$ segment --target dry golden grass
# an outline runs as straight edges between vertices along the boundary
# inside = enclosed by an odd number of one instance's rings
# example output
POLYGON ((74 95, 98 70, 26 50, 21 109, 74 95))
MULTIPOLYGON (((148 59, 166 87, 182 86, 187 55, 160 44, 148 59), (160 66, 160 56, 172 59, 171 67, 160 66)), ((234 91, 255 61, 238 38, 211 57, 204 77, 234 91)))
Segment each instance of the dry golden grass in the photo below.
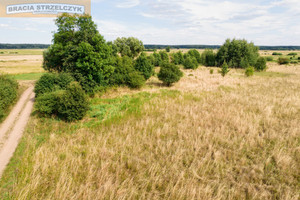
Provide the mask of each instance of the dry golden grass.
POLYGON ((151 79, 142 93, 124 88, 120 88, 109 92, 100 98, 98 104, 107 98, 108 106, 127 98, 119 97, 126 94, 133 100, 138 95, 142 95, 139 104, 126 104, 122 114, 95 124, 97 120, 90 116, 80 122, 69 124, 52 119, 41 119, 34 115, 13 160, 4 175, 0 185, 0 198, 7 199, 208 199, 299 199, 300 161, 300 66, 279 66, 271 63, 267 72, 250 78, 245 77, 242 70, 231 70, 230 74, 224 78, 216 73, 210 76, 208 68, 200 68, 194 71, 185 70, 185 77, 171 88, 160 90, 162 87, 156 78, 151 79))
POLYGON ((44 72, 44 71, 42 67, 43 57, 42 55, 6 55, 4 56, 0 56, 0 73, 13 74, 36 73, 44 72))

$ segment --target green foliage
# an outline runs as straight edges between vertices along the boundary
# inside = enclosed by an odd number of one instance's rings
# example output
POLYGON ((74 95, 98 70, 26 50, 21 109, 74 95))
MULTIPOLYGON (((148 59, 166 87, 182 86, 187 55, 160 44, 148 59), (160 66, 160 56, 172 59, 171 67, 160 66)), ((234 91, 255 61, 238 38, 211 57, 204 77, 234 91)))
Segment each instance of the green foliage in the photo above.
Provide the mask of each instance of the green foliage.
POLYGON ((147 80, 153 75, 154 71, 154 67, 151 62, 149 62, 145 53, 142 53, 136 60, 134 67, 136 70, 142 73, 145 79, 146 80, 147 80))
POLYGON ((161 62, 169 62, 169 57, 168 53, 164 50, 160 51, 159 50, 160 59, 161 57, 161 62))
POLYGON ((254 75, 254 67, 249 66, 249 68, 248 66, 245 70, 245 74, 248 78, 249 77, 254 75))
POLYGON ((298 62, 299 61, 293 60, 289 63, 294 64, 298 64, 298 62))
POLYGON ((177 51, 179 52, 173 53, 171 55, 171 62, 176 65, 180 65, 184 63, 184 56, 182 52, 181 51, 177 51))
POLYGON ((282 57, 278 58, 278 62, 277 60, 278 64, 282 65, 291 63, 290 62, 290 60, 289 59, 284 57, 282 57))
POLYGON ((230 70, 228 68, 228 64, 224 61, 223 65, 222 66, 220 71, 218 72, 221 73, 221 74, 224 78, 228 72, 229 73, 230 70))
POLYGON ((40 79, 36 82, 34 91, 37 97, 45 93, 52 92, 57 90, 66 89, 70 83, 74 81, 74 79, 70 74, 64 73, 47 73, 43 75, 42 75, 40 79))
POLYGON ((137 71, 133 71, 128 74, 128 86, 131 88, 140 88, 145 84, 145 80, 143 75, 139 72, 137 71))
POLYGON ((185 55, 184 63, 183 64, 185 69, 194 69, 198 68, 198 63, 195 57, 191 57, 191 56, 187 54, 188 55, 185 55))
POLYGON ((58 116, 62 119, 63 119, 67 121, 73 121, 80 120, 84 117, 87 112, 89 108, 89 104, 88 99, 84 91, 78 83, 74 82, 68 86, 68 87, 65 92, 61 95, 58 106, 58 116))
POLYGON ((299 55, 297 53, 293 52, 291 53, 289 53, 288 56, 294 56, 299 55))
POLYGON ((214 74, 214 70, 212 69, 210 69, 210 74, 214 74))
POLYGON ((188 51, 187 54, 192 57, 195 58, 199 65, 201 62, 201 55, 198 50, 194 49, 192 49, 188 51))
POLYGON ((36 100, 35 105, 34 103, 35 108, 41 115, 49 117, 53 115, 57 115, 58 113, 58 108, 61 97, 64 92, 63 90, 57 90, 59 91, 55 91, 42 94, 37 97, 36 100))
POLYGON ((249 67, 250 67, 250 65, 248 61, 246 60, 248 59, 242 58, 241 62, 240 66, 241 64, 241 68, 245 69, 249 67))
POLYGON ((134 67, 134 61, 133 59, 126 56, 122 57, 116 57, 114 62, 115 70, 114 74, 111 76, 110 80, 110 84, 113 85, 126 85, 132 88, 138 88, 142 86, 145 82, 145 78, 144 78, 142 73, 141 72, 137 72, 134 67))
POLYGON ((89 104, 88 99, 84 91, 80 85, 76 82, 72 82, 66 89, 67 90, 62 90, 46 93, 40 96, 36 99, 35 109, 41 114, 45 116, 49 116, 54 115, 66 121, 73 121, 80 120, 84 117, 87 112, 89 108, 89 104))
POLYGON ((53 72, 66 72, 71 73, 74 78, 82 85, 85 91, 93 91, 93 88, 99 85, 107 85, 110 77, 114 70, 111 64, 111 58, 113 54, 112 46, 107 44, 102 36, 98 32, 96 24, 93 22, 91 17, 87 15, 81 16, 75 15, 63 14, 56 19, 56 24, 58 28, 57 32, 54 35, 53 43, 44 54, 43 68, 48 71, 53 72))
POLYGON ((298 57, 298 60, 300 60, 300 57, 298 57))
POLYGON ((265 58, 263 57, 259 57, 257 60, 256 64, 255 65, 255 70, 258 71, 265 71, 267 67, 265 58))
POLYGON ((204 66, 215 66, 216 62, 216 55, 213 51, 212 49, 205 49, 203 53, 201 55, 201 61, 204 66))
POLYGON ((276 56, 280 55, 278 56, 282 55, 282 53, 274 52, 271 54, 276 56))
POLYGON ((179 68, 179 67, 172 63, 163 63, 161 67, 160 71, 158 75, 159 80, 164 81, 162 82, 168 86, 171 86, 173 83, 178 82, 183 75, 183 74, 179 68))
POLYGON ((160 54, 155 51, 154 52, 152 55, 154 59, 153 58, 153 63, 152 63, 155 67, 159 66, 162 61, 160 54))
POLYGON ((18 83, 13 79, 9 77, 4 75, 0 75, 0 121, 5 115, 5 113, 10 105, 15 101, 17 97, 18 83))
POLYGON ((266 61, 270 61, 269 62, 273 61, 274 58, 271 56, 267 56, 266 59, 266 61))
POLYGON ((121 38, 117 38, 114 42, 114 46, 115 44, 118 53, 120 53, 122 57, 125 56, 127 56, 133 58, 137 57, 139 54, 140 53, 144 51, 144 47, 143 42, 133 37, 129 37, 127 38, 123 37, 121 38))
POLYGON ((245 40, 240 40, 232 39, 234 40, 227 39, 225 43, 219 49, 216 57, 217 65, 220 66, 225 62, 228 63, 229 67, 241 68, 241 63, 242 59, 243 59, 248 62, 250 66, 254 66, 258 57, 259 57, 259 48, 255 46, 254 45, 253 43, 249 43, 245 40))
POLYGON ((169 45, 167 48, 166 46, 166 52, 168 52, 169 53, 171 49, 169 45))

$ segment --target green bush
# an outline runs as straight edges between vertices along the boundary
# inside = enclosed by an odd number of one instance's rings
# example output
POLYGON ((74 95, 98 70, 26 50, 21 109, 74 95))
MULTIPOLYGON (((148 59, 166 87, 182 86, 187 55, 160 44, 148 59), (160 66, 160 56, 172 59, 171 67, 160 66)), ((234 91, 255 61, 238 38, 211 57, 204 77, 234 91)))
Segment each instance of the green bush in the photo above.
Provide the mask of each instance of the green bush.
POLYGON ((273 51, 272 55, 280 55, 278 56, 282 55, 282 53, 274 52, 273 51))
POLYGON ((298 64, 298 61, 294 60, 289 63, 293 64, 298 64))
POLYGON ((266 61, 270 61, 269 62, 273 61, 274 58, 271 56, 267 56, 266 59, 266 61))
POLYGON ((192 49, 188 51, 187 54, 188 55, 192 57, 193 58, 195 58, 198 64, 201 64, 201 55, 198 50, 194 49, 192 49))
POLYGON ((250 65, 248 61, 246 60, 248 59, 242 58, 241 62, 240 66, 241 64, 241 68, 245 69, 249 67, 250 67, 250 65))
POLYGON ((4 75, 0 75, 0 121, 5 115, 5 113, 10 105, 16 100, 17 96, 18 85, 17 81, 14 80, 4 75))
POLYGON ((243 60, 248 62, 249 66, 254 66, 258 57, 259 57, 259 48, 254 45, 253 43, 249 43, 245 40, 240 40, 232 39, 234 40, 227 39, 225 43, 219 49, 216 57, 217 65, 220 66, 225 62, 228 63, 229 67, 239 68, 243 67, 241 65, 242 58, 243 60))
POLYGON ((298 60, 300 60, 300 57, 298 57, 298 60))
POLYGON ((35 107, 35 108, 38 112, 44 116, 58 115, 58 108, 62 94, 66 91, 62 90, 57 90, 59 91, 55 91, 46 93, 40 95, 36 98, 35 107))
POLYGON ((145 80, 143 75, 140 72, 134 71, 128 74, 128 86, 131 88, 140 88, 145 84, 145 80))
POLYGON ((157 67, 158 66, 159 66, 162 60, 160 54, 155 51, 154 52, 153 54, 152 54, 154 58, 153 61, 153 63, 152 64, 157 67))
POLYGON ((153 75, 154 71, 154 67, 149 61, 147 58, 146 54, 144 53, 142 53, 136 60, 134 67, 135 69, 136 70, 142 73, 145 79, 146 80, 147 80, 153 75))
POLYGON ((288 56, 295 56, 299 54, 296 53, 289 53, 288 56))
POLYGON ((66 120, 67 121, 72 121, 81 120, 85 115, 89 109, 89 104, 88 99, 84 91, 80 85, 76 82, 72 82, 68 87, 64 93, 59 97, 58 112, 58 116, 62 119, 66 120))
POLYGON ((160 51, 159 50, 160 59, 161 57, 161 62, 169 62, 169 57, 168 53, 164 50, 160 51))
POLYGON ((122 57, 116 57, 115 66, 115 71, 111 77, 110 80, 111 85, 126 85, 130 87, 131 88, 139 88, 145 83, 145 79, 142 73, 141 72, 137 72, 134 67, 134 63, 133 59, 126 56, 122 57))
POLYGON ((162 82, 168 86, 171 86, 173 83, 178 82, 183 75, 183 74, 179 68, 179 67, 172 63, 163 63, 161 67, 160 72, 159 71, 158 76, 159 80, 164 81, 162 82))
POLYGON ((278 62, 277 60, 278 64, 282 65, 287 64, 289 64, 290 60, 289 59, 284 57, 280 57, 279 59, 278 57, 278 62))
POLYGON ((184 63, 184 56, 182 52, 181 51, 177 51, 179 52, 173 53, 171 55, 171 62, 176 65, 180 65, 184 63))
POLYGON ((254 75, 254 67, 249 66, 249 67, 245 69, 245 74, 248 78, 249 77, 254 75))
POLYGON ((221 73, 221 74, 224 78, 228 72, 229 74, 230 70, 229 71, 228 66, 226 62, 224 61, 223 65, 222 66, 220 71, 218 72, 221 73))
POLYGON ((62 89, 66 89, 71 82, 75 80, 74 79, 70 74, 64 73, 47 73, 40 77, 40 78, 36 83, 34 91, 37 97, 45 93, 51 92, 62 89))
POLYGON ((213 74, 214 72, 214 70, 212 69, 210 69, 210 74, 213 74))
POLYGON ((191 57, 190 55, 185 55, 184 63, 183 64, 185 69, 194 69, 198 68, 198 63, 195 57, 191 57))
POLYGON ((76 82, 72 82, 67 88, 66 90, 62 90, 46 93, 43 94, 36 98, 35 109, 41 114, 45 116, 50 116, 54 115, 63 120, 68 121, 73 121, 80 120, 84 117, 87 112, 89 108, 89 104, 88 99, 85 93, 80 84, 76 82))
POLYGON ((259 71, 263 71, 266 70, 267 67, 265 58, 261 57, 259 57, 255 65, 255 70, 259 71))
POLYGON ((201 55, 201 63, 205 66, 215 66, 216 62, 216 55, 213 51, 212 49, 205 49, 203 53, 201 55))

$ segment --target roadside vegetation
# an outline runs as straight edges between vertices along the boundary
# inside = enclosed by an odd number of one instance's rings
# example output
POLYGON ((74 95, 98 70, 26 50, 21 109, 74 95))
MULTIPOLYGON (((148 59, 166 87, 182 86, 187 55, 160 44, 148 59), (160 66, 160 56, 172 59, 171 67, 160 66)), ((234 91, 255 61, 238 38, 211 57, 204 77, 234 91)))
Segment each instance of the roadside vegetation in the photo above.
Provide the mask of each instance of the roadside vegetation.
POLYGON ((0 73, 0 123, 7 114, 7 112, 11 106, 15 101, 17 99, 18 93, 18 82, 13 79, 5 75, 1 75, 0 73))

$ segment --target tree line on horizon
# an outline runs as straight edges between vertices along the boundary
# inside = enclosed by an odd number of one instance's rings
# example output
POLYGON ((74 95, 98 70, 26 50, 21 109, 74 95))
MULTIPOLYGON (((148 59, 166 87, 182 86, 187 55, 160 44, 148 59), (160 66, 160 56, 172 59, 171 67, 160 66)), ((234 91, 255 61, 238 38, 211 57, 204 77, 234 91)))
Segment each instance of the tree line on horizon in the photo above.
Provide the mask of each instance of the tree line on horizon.
MULTIPOLYGON (((144 44, 145 50, 148 51, 152 51, 156 49, 165 49, 169 47, 173 49, 218 49, 222 46, 220 45, 164 45, 148 44, 144 44)), ((14 44, 4 43, 0 43, 0 49, 46 49, 51 45, 49 44, 14 44)), ((294 50, 300 50, 300 46, 258 46, 260 50, 278 50, 276 51, 283 50, 291 51, 294 50)))

